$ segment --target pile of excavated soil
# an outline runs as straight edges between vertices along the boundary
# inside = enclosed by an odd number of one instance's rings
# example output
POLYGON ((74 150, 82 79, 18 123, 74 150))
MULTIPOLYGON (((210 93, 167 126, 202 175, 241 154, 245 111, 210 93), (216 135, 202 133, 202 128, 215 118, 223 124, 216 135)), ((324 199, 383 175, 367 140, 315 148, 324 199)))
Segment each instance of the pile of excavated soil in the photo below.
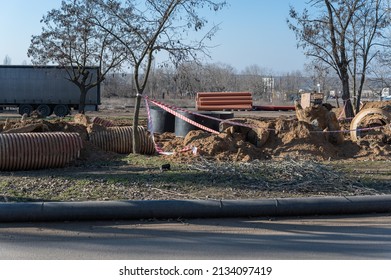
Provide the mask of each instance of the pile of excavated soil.
POLYGON ((375 102, 364 102, 361 108, 361 110, 371 108, 380 108, 389 111, 391 111, 391 101, 377 101, 375 102))
MULTIPOLYGON (((303 109, 300 104, 296 104, 296 117, 281 117, 273 119, 259 118, 233 119, 234 122, 245 124, 246 126, 227 124, 220 125, 220 135, 213 135, 200 131, 192 131, 184 138, 182 143, 177 139, 169 141, 166 134, 157 140, 162 143, 163 150, 176 151, 175 157, 181 160, 188 158, 196 151, 198 155, 222 161, 242 161, 246 162, 258 159, 283 159, 287 158, 301 160, 336 160, 347 159, 370 160, 389 159, 391 151, 391 141, 389 125, 382 128, 365 132, 357 143, 350 140, 350 120, 338 120, 336 114, 331 109, 323 105, 317 105, 303 109), (190 152, 180 152, 185 147, 193 147, 190 152)), ((391 102, 375 102, 370 106, 387 109, 391 102)))
POLYGON ((48 121, 41 119, 27 119, 22 121, 18 120, 7 120, 0 124, 0 133, 18 133, 41 132, 74 132, 79 134, 83 140, 88 140, 88 135, 86 126, 78 123, 61 121, 63 120, 48 121))
POLYGON ((268 121, 268 138, 262 146, 258 147, 249 141, 249 133, 245 134, 238 132, 230 133, 225 131, 216 136, 209 133, 197 130, 189 132, 187 136, 183 138, 179 138, 172 134, 168 133, 157 136, 156 139, 164 151, 171 151, 175 152, 173 158, 184 161, 194 159, 194 149, 183 152, 186 147, 195 147, 198 155, 202 156, 209 159, 215 159, 219 161, 241 161, 246 162, 258 159, 283 159, 312 160, 329 160, 352 159, 366 160, 383 159, 389 159, 391 151, 391 146, 376 137, 372 139, 364 139, 358 143, 351 142, 349 133, 345 133, 343 143, 339 145, 331 144, 327 139, 326 134, 315 126, 304 122, 300 122, 295 119, 279 118, 277 119, 268 121))

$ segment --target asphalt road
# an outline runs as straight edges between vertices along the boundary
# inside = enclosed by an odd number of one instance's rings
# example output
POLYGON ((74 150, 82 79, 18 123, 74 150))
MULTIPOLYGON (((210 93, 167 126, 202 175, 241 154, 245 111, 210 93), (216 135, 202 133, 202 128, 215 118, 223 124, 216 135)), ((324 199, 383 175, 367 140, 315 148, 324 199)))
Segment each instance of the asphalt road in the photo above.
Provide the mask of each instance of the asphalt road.
POLYGON ((340 216, 297 218, 284 218, 268 219, 264 218, 242 219, 198 219, 179 221, 139 221, 83 222, 25 223, 0 223, 0 259, 31 259, 35 260, 64 259, 88 259, 92 260, 127 259, 264 259, 284 260, 293 259, 299 260, 306 259, 324 260, 343 259, 353 260, 362 259, 391 259, 391 215, 366 215, 364 216, 340 216))

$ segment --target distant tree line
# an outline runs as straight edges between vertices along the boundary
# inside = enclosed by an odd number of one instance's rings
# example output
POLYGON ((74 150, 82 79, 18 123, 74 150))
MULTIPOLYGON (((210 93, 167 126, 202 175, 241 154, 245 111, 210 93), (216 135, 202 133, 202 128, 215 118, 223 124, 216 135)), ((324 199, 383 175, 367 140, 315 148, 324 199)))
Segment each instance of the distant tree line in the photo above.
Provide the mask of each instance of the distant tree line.
MULTIPOLYGON (((294 100, 300 98, 300 93, 319 91, 324 93, 326 99, 330 97, 342 97, 342 90, 338 77, 316 65, 306 64, 303 71, 298 70, 284 73, 277 73, 271 69, 262 68, 257 65, 248 66, 242 71, 238 71, 231 65, 219 63, 208 64, 192 63, 187 63, 176 67, 159 67, 152 70, 144 93, 150 97, 161 100, 178 99, 194 99, 197 92, 220 91, 247 91, 252 93, 254 100, 273 103, 285 102, 290 103, 294 100)), ((104 97, 133 97, 138 93, 131 78, 132 73, 117 73, 108 75, 102 85, 102 93, 104 97)), ((363 92, 363 97, 374 99, 379 97, 381 89, 388 85, 386 78, 382 79, 374 77, 367 78, 363 92)))
MULTIPOLYGON (((263 69, 256 65, 246 67, 243 71, 239 72, 233 67, 229 65, 220 63, 208 64, 192 63, 182 64, 176 68, 170 67, 161 67, 151 70, 150 76, 145 90, 145 94, 153 98, 160 99, 194 99, 197 92, 212 91, 224 92, 227 91, 248 91, 252 93, 254 99, 270 102, 274 100, 287 101, 291 101, 298 93, 300 89, 310 91, 315 89, 311 79, 299 71, 295 71, 281 75, 275 75, 272 70, 263 69)), ((102 85, 103 93, 104 97, 132 97, 136 95, 137 91, 131 80, 126 77, 133 75, 129 73, 113 73, 112 75, 108 75, 102 85)))

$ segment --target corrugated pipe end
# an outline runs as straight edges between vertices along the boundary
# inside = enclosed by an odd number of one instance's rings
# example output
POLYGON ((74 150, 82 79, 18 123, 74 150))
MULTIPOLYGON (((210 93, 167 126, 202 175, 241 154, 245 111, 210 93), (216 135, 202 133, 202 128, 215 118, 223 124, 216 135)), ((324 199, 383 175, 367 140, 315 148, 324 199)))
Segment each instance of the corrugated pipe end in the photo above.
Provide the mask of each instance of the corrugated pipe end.
POLYGON ((0 170, 4 171, 25 170, 63 167, 72 161, 80 157, 80 152, 83 147, 82 139, 79 134, 75 133, 52 132, 48 133, 20 133, 0 134, 0 170))
POLYGON ((94 117, 91 119, 92 123, 102 125, 100 126, 109 127, 114 127, 114 123, 108 120, 103 119, 98 117, 94 117))
MULTIPOLYGON (((133 150, 132 138, 133 136, 133 128, 130 126, 124 126, 122 127, 108 127, 104 130, 94 131, 89 134, 89 138, 92 143, 103 150, 108 151, 114 152, 122 154, 131 153, 133 150)), ((142 126, 138 126, 138 133, 140 145, 140 154, 155 154, 155 146, 153 142, 151 134, 142 126)))

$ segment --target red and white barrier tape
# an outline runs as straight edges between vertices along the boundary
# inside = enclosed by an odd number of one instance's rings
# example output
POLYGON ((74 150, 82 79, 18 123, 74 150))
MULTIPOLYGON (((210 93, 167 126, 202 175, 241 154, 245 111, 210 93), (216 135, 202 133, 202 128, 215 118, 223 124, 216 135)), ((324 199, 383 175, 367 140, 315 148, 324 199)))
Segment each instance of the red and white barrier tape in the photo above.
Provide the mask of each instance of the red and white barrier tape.
POLYGON ((148 103, 148 100, 152 103, 166 111, 183 120, 195 126, 204 130, 215 134, 219 134, 219 132, 209 128, 194 121, 190 119, 175 111, 167 106, 164 105, 159 102, 154 101, 149 99, 146 96, 146 100, 148 103))
POLYGON ((148 128, 151 134, 152 140, 154 144, 156 152, 163 155, 171 155, 174 153, 170 152, 164 152, 157 144, 154 137, 154 133, 152 119, 150 111, 150 107, 149 106, 148 101, 149 100, 145 99, 147 113, 148 121, 148 128))
MULTIPOLYGON (((165 155, 171 155, 176 154, 173 152, 166 152, 162 150, 160 146, 156 143, 154 136, 154 133, 152 119, 149 106, 148 101, 149 100, 145 99, 147 113, 149 130, 151 134, 152 140, 155 146, 155 150, 156 150, 158 154, 165 155)), ((195 156, 197 153, 198 152, 196 147, 192 146, 186 146, 181 150, 177 153, 184 153, 182 152, 192 151, 192 152, 195 156)))
MULTIPOLYGON (((225 123, 233 125, 247 127, 252 129, 256 127, 249 124, 240 123, 222 119, 211 116, 200 114, 193 111, 188 110, 163 103, 149 98, 149 97, 145 96, 144 98, 154 104, 165 110, 167 108, 171 110, 166 110, 175 116, 179 116, 177 117, 184 116, 182 115, 177 113, 176 111, 180 111, 188 113, 197 116, 209 119, 218 121, 219 122, 225 123)), ((215 131, 215 134, 219 134, 219 132, 215 131)), ((198 125, 194 125, 198 127, 199 127, 199 123, 198 125)))
POLYGON ((338 120, 341 120, 344 113, 345 113, 346 105, 347 107, 347 102, 344 102, 344 106, 338 118, 338 120))
POLYGON ((384 125, 382 126, 378 126, 366 128, 359 128, 352 130, 344 130, 326 131, 310 131, 310 133, 349 133, 353 131, 359 132, 360 131, 369 131, 379 129, 385 128, 388 125, 384 125))

